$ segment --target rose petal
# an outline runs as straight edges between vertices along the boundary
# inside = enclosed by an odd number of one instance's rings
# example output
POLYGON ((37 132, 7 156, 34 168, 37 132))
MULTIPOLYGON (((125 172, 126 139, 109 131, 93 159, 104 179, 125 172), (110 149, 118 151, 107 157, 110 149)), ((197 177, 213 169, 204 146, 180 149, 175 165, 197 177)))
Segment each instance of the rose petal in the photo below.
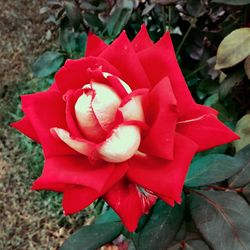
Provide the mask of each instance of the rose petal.
POLYGON ((145 120, 143 106, 143 102, 148 93, 148 89, 139 89, 134 91, 125 97, 125 99, 123 100, 119 109, 122 112, 124 120, 126 121, 133 120, 142 121, 144 122, 145 120))
POLYGON ((103 162, 99 162, 94 165, 91 165, 86 157, 77 157, 65 155, 63 156, 59 156, 46 159, 43 171, 42 176, 37 179, 33 184, 33 189, 43 189, 45 185, 49 185, 55 183, 78 185, 88 187, 94 189, 100 193, 116 166, 113 164, 103 162))
POLYGON ((172 89, 177 100, 179 110, 181 114, 185 114, 195 103, 188 88, 184 78, 178 64, 173 46, 171 40, 169 32, 167 32, 158 42, 149 48, 141 51, 137 54, 152 85, 156 85, 160 81, 167 76, 168 76, 172 85, 172 89))
POLYGON ((158 197, 154 194, 145 189, 140 186, 136 185, 137 190, 141 201, 141 208, 144 214, 148 214, 150 210, 150 209, 155 203, 158 197))
POLYGON ((187 114, 184 118, 177 123, 177 131, 182 134, 189 138, 199 145, 198 151, 206 150, 216 146, 228 143, 237 139, 240 137, 232 131, 226 126, 221 122, 218 119, 214 114, 208 114, 201 110, 200 112, 194 111, 194 113, 187 114))
MULTIPOLYGON (((97 142, 99 142, 105 139, 106 135, 106 134, 99 121, 97 117, 93 108, 93 101, 96 95, 95 91, 90 87, 89 88, 89 93, 87 92, 82 94, 78 99, 75 104, 75 114, 78 125, 81 131, 84 135, 86 139, 97 142)), ((87 86, 89 85, 84 85, 87 86)))
POLYGON ((56 73, 55 78, 56 83, 62 95, 66 93, 70 88, 75 90, 83 87, 83 85, 90 83, 95 73, 95 69, 97 69, 101 67, 103 72, 108 72, 119 77, 122 75, 116 68, 103 58, 91 57, 87 57, 80 59, 76 60, 72 60, 68 59, 63 67, 56 73))
POLYGON ((110 137, 106 139, 106 140, 103 144, 102 143, 98 149, 99 157, 104 160, 109 162, 113 162, 117 163, 122 162, 127 160, 133 156, 137 150, 140 144, 140 131, 138 127, 137 126, 127 125, 121 125, 114 129, 113 132, 110 137))
POLYGON ((80 211, 88 206, 92 203, 100 196, 98 192, 95 190, 90 188, 79 186, 75 186, 68 189, 64 191, 63 197, 62 204, 65 215, 76 213, 80 211))
POLYGON ((167 159, 171 160, 174 156, 174 150, 173 152, 174 145, 176 122, 178 118, 177 105, 175 97, 173 93, 169 79, 165 77, 153 88, 149 95, 149 101, 146 114, 146 120, 150 127, 151 127, 149 131, 143 139, 139 150, 148 154, 167 159))
POLYGON ((34 181, 32 185, 32 190, 47 190, 57 192, 63 192, 69 189, 73 185, 69 184, 52 182, 49 183, 44 180, 40 179, 42 180, 39 179, 39 181, 34 181))
POLYGON ((130 166, 127 174, 128 178, 135 183, 157 194, 165 196, 170 198, 176 201, 180 200, 182 189, 187 171, 191 161, 197 149, 197 144, 182 135, 176 134, 175 139, 174 155, 174 159, 171 161, 164 160, 159 158, 155 158, 143 155, 136 155, 128 161, 130 166))
POLYGON ((175 203, 175 199, 174 201, 173 199, 162 195, 158 195, 159 198, 164 201, 171 206, 174 207, 175 203))
POLYGON ((38 136, 36 132, 32 126, 32 125, 26 115, 22 119, 16 122, 11 123, 10 126, 18 130, 22 133, 24 134, 33 140, 37 142, 39 142, 39 140, 38 136))
POLYGON ((136 231, 135 230, 138 224, 139 219, 143 215, 144 211, 142 209, 142 202, 139 196, 138 191, 135 185, 125 179, 124 179, 118 183, 111 189, 105 194, 104 198, 107 203, 113 208, 116 213, 120 216, 123 223, 130 232, 136 231))
POLYGON ((124 176, 128 168, 128 164, 126 163, 122 163, 120 164, 116 164, 116 166, 114 170, 108 179, 103 188, 101 192, 97 192, 96 190, 80 186, 76 186, 72 187, 67 190, 65 190, 63 197, 63 206, 65 214, 70 214, 75 213, 80 211, 89 205, 95 200, 99 197, 101 196, 124 176))
MULTIPOLYGON (((92 102, 92 107, 96 117, 103 130, 108 131, 112 128, 116 113, 119 106, 121 102, 120 98, 112 88, 106 85, 93 82, 92 81, 91 86, 95 93, 95 95, 92 102)), ((83 87, 88 87, 88 85, 87 85, 83 87)))
MULTIPOLYGON (((133 47, 131 43, 127 37, 125 32, 122 32, 120 36, 106 49, 100 54, 100 57, 105 59, 117 68, 121 72, 122 78, 116 74, 114 74, 110 71, 106 71, 119 77, 125 81, 133 89, 148 87, 150 87, 150 83, 139 60, 138 59, 133 47)), ((105 71, 107 70, 102 70, 105 71)))
POLYGON ((80 153, 86 156, 90 156, 93 151, 95 150, 96 146, 96 144, 83 139, 77 138, 72 138, 69 133, 69 132, 63 129, 54 127, 50 130, 53 135, 57 137, 61 140, 71 148, 80 153))
POLYGON ((126 83, 121 79, 116 76, 113 75, 107 72, 103 72, 103 76, 108 80, 109 85, 115 89, 117 94, 118 94, 123 98, 130 93, 131 93, 131 89, 127 83, 126 83))
POLYGON ((78 153, 70 148, 65 144, 54 137, 50 132, 50 128, 55 127, 59 127, 67 130, 67 126, 65 118, 65 103, 62 98, 59 92, 48 90, 48 91, 27 95, 22 96, 22 107, 25 114, 29 120, 31 124, 39 139, 39 141, 42 145, 45 156, 46 157, 57 155, 63 155, 67 154, 78 155, 78 153))
POLYGON ((66 103, 66 120, 69 132, 72 136, 81 138, 83 135, 80 130, 78 124, 75 114, 75 104, 80 96, 83 94, 84 90, 83 89, 79 89, 75 91, 68 91, 63 97, 66 103))
POLYGON ((93 34, 89 34, 87 40, 87 46, 86 48, 85 57, 92 56, 97 56, 104 50, 109 46, 102 40, 97 36, 93 34))
POLYGON ((145 24, 142 24, 140 31, 139 31, 134 39, 133 38, 132 45, 133 45, 136 52, 138 52, 150 47, 153 46, 153 43, 147 31, 145 24))

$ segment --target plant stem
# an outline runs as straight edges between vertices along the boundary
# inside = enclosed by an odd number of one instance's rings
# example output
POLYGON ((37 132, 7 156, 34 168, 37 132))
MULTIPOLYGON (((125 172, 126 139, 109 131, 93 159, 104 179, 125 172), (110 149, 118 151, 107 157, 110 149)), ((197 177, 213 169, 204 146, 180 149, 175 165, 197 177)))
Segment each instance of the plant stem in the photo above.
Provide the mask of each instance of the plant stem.
POLYGON ((189 27, 187 31, 183 37, 181 42, 178 47, 176 51, 177 56, 178 55, 185 41, 193 26, 193 22, 194 24, 193 20, 192 23, 191 21, 189 27))
POLYGON ((171 6, 168 6, 168 21, 169 31, 170 33, 172 29, 171 26, 171 6))
POLYGON ((194 75, 195 74, 202 69, 207 66, 207 63, 201 65, 193 71, 188 74, 187 74, 185 78, 187 79, 194 75))

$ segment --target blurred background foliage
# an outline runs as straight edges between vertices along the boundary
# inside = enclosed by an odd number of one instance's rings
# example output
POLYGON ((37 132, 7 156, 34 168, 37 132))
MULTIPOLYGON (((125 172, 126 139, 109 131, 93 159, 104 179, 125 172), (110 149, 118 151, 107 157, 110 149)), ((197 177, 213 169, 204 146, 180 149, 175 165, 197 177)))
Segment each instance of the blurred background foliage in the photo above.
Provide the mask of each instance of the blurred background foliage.
POLYGON ((240 1, 216 0, 212 1, 202 0, 177 1, 173 0, 155 0, 147 1, 131 0, 87 1, 83 0, 67 1, 57 1, 51 0, 39 12, 47 17, 46 22, 51 22, 55 24, 58 30, 58 38, 60 46, 57 52, 46 52, 37 60, 33 66, 34 75, 38 77, 47 77, 57 71, 66 58, 78 58, 83 56, 88 32, 94 33, 103 39, 106 43, 111 43, 120 33, 124 28, 129 38, 133 39, 139 30, 142 23, 145 23, 153 41, 157 41, 166 31, 170 32, 174 44, 181 68, 194 97, 198 103, 203 103, 213 107, 220 111, 220 118, 233 126, 235 121, 245 114, 250 107, 248 80, 250 59, 246 60, 249 55, 249 38, 250 12, 249 1, 240 1), (231 34, 221 47, 218 60, 227 61, 231 60, 231 63, 219 65, 215 68, 217 50, 222 40, 233 31, 245 27, 245 32, 231 34), (227 43, 230 44, 230 50, 226 51, 227 43), (44 69, 44 64, 49 65, 44 69), (243 54, 238 60, 239 54, 243 54))
MULTIPOLYGON (((249 196, 250 170, 249 145, 250 141, 250 0, 116 0, 78 0, 64 1, 48 0, 46 5, 39 10, 46 23, 50 25, 51 31, 47 32, 45 36, 53 36, 55 43, 35 60, 32 66, 33 75, 31 80, 16 90, 16 97, 21 94, 44 90, 52 83, 55 72, 62 66, 67 58, 79 58, 84 56, 88 32, 94 33, 103 39, 106 43, 111 43, 120 33, 124 28, 130 40, 134 38, 144 22, 153 41, 157 42, 166 31, 170 32, 180 66, 193 96, 197 102, 213 107, 220 112, 219 118, 239 134, 242 139, 230 145, 226 145, 198 154, 191 166, 185 185, 186 201, 172 212, 169 207, 159 202, 150 215, 141 220, 141 231, 131 235, 118 224, 117 217, 102 201, 98 201, 86 211, 72 217, 64 217, 61 208, 61 196, 57 194, 48 192, 40 192, 47 207, 56 213, 60 226, 68 228, 75 223, 77 228, 84 224, 86 219, 101 214, 102 226, 97 228, 98 221, 93 225, 94 229, 80 231, 76 239, 87 239, 80 244, 91 246, 83 249, 94 249, 116 238, 121 232, 135 243, 129 249, 164 249, 169 245, 171 250, 180 249, 204 249, 233 250, 250 249, 249 239, 242 238, 243 246, 235 243, 237 239, 230 241, 222 248, 218 244, 211 235, 211 231, 220 233, 219 223, 226 223, 221 221, 223 217, 219 210, 209 211, 219 218, 209 230, 199 223, 205 215, 204 212, 211 200, 225 210, 227 215, 234 223, 236 215, 226 211, 226 201, 242 204, 242 216, 249 216, 249 196), (158 242, 147 242, 156 234, 166 240, 160 245, 154 245, 158 242), (92 241, 93 231, 99 233, 101 239, 92 241), (111 233, 107 229, 113 227, 118 228, 111 233), (234 185, 240 179, 244 176, 244 181, 234 185), (183 208, 187 203, 189 207, 188 211, 183 208), (220 166, 228 166, 222 172, 220 166), (204 173, 198 170, 205 166, 204 173), (159 224, 159 218, 162 218, 162 224, 159 224), (200 214, 195 207, 200 207, 200 214), (163 221, 167 216, 170 221, 163 221), (214 189, 219 193, 213 194, 214 189), (173 225, 173 221, 179 222, 173 225)), ((33 179, 40 175, 42 168, 43 161, 40 147, 22 135, 17 135, 13 132, 12 136, 18 139, 19 154, 26 153, 25 161, 33 179)), ((11 113, 5 121, 19 120, 22 116, 22 112, 17 107, 20 102, 16 98, 11 113)), ((131 242, 119 237, 115 242, 118 247, 131 242)), ((74 240, 66 242, 63 249, 79 249, 75 246, 71 248, 74 240)), ((243 235, 236 220, 236 232, 243 235)), ((245 226, 250 230, 250 224, 245 226)), ((230 205, 228 209, 235 209, 230 205)), ((228 231, 232 230, 229 225, 228 231)))

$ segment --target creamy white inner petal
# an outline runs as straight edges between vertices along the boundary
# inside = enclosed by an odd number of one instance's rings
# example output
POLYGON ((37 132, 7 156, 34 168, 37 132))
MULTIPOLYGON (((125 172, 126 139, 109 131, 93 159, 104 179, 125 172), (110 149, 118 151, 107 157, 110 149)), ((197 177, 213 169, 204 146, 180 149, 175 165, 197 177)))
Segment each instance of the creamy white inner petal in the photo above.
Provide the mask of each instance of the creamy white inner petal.
MULTIPOLYGON (((121 79, 117 77, 116 77, 120 82, 121 84, 128 94, 132 92, 132 91, 128 84, 121 79)), ((106 78, 109 76, 113 76, 113 75, 107 72, 103 72, 103 76, 106 78)))
POLYGON ((79 141, 71 138, 69 132, 61 128, 57 128, 55 127, 51 129, 52 134, 54 134, 63 141, 63 142, 76 151, 87 156, 93 149, 93 145, 87 143, 83 141, 79 141))
POLYGON ((109 130, 112 126, 114 121, 117 110, 121 102, 120 98, 111 87, 103 84, 93 82, 92 84, 88 84, 83 87, 85 91, 78 99, 75 105, 75 113, 78 124, 81 130, 88 140, 99 140, 104 136, 105 132, 109 130))
POLYGON ((132 97, 132 99, 128 101, 125 105, 119 108, 123 115, 125 121, 126 119, 126 121, 130 120, 145 121, 143 108, 142 105, 141 100, 141 96, 134 96, 136 97, 132 97))
POLYGON ((107 161, 116 163, 125 161, 132 157, 136 152, 139 147, 141 138, 140 135, 140 131, 138 127, 137 126, 129 125, 122 125, 113 131, 113 133, 104 143, 98 150, 99 154, 102 159, 107 161))
MULTIPOLYGON (((79 128, 83 132, 84 138, 100 145, 96 147, 96 154, 102 159, 109 162, 117 163, 125 161, 132 157, 137 151, 139 147, 141 138, 140 133, 140 129, 135 125, 120 125, 115 129, 113 129, 116 115, 122 100, 112 87, 107 85, 95 82, 91 82, 91 84, 84 85, 83 89, 83 93, 78 99, 75 104, 75 114, 79 128), (106 137, 111 131, 111 135, 106 140, 106 137)), ((126 104, 119 109, 123 114, 125 121, 133 120, 137 120, 141 121, 144 120, 144 116, 140 98, 134 97, 126 104)), ((79 142, 74 140, 67 134, 56 131, 58 136, 67 144, 78 152, 89 151, 89 147, 85 148, 84 142, 79 142)), ((131 92, 131 90, 126 83, 119 79, 122 85, 123 85, 127 92, 131 92)), ((104 76, 108 77, 108 73, 104 76)))

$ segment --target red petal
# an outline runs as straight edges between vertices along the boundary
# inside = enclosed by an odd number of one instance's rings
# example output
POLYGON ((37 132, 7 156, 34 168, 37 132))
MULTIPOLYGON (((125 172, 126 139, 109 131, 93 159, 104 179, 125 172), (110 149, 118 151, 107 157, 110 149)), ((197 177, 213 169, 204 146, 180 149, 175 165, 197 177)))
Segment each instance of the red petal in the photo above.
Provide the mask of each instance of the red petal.
POLYGON ((137 89, 129 94, 123 99, 121 104, 120 105, 119 110, 122 112, 124 120, 127 121, 132 121, 130 120, 139 121, 145 121, 144 112, 144 106, 145 100, 148 96, 148 89, 137 89))
POLYGON ((34 181, 32 186, 32 190, 47 190, 57 192, 63 192, 68 189, 73 185, 62 183, 50 183, 43 181, 34 181))
POLYGON ((95 151, 96 147, 96 144, 82 138, 72 137, 69 133, 69 132, 63 129, 59 128, 51 128, 50 130, 53 135, 60 140, 61 140, 67 145, 71 148, 79 153, 84 155, 87 156, 91 156, 91 154, 95 151))
POLYGON ((136 52, 138 52, 145 49, 150 47, 153 46, 153 43, 147 31, 145 24, 143 24, 140 30, 134 39, 133 38, 132 45, 133 45, 136 52))
POLYGON ((173 200, 173 199, 162 195, 158 195, 160 199, 164 201, 168 204, 173 207, 175 204, 175 200, 173 200))
POLYGON ((101 67, 103 72, 108 72, 119 77, 120 75, 119 71, 113 66, 108 62, 102 58, 90 57, 86 57, 81 59, 75 60, 67 60, 64 66, 56 73, 55 78, 56 83, 62 94, 66 93, 69 89, 75 89, 75 90, 83 87, 83 85, 90 83, 92 78, 93 78, 93 74, 95 74, 95 69, 101 67))
POLYGON ((121 98, 123 98, 131 92, 131 90, 129 86, 123 81, 117 77, 112 75, 108 73, 103 73, 104 76, 107 80, 107 85, 111 86, 121 98))
POLYGON ((208 114, 202 111, 200 112, 194 111, 194 114, 191 113, 177 123, 177 131, 182 134, 189 138, 199 145, 198 151, 206 150, 213 147, 224 144, 228 143, 234 140, 239 139, 239 136, 232 131, 221 122, 218 119, 214 114, 208 114))
POLYGON ((10 126, 18 130, 22 133, 24 134, 33 140, 37 142, 39 142, 39 139, 36 133, 36 132, 32 126, 27 116, 24 116, 22 119, 16 122, 11 123, 10 126))
POLYGON ((170 34, 167 32, 156 44, 148 49, 142 51, 137 54, 152 85, 155 85, 165 77, 168 76, 172 85, 175 97, 176 97, 179 109, 181 113, 185 113, 191 106, 195 104, 195 103, 191 95, 181 71, 178 64, 173 46, 171 41, 170 34))
POLYGON ((197 149, 197 145, 193 141, 181 135, 176 134, 175 138, 174 153, 174 159, 171 161, 163 160, 159 158, 155 158, 147 156, 140 155, 136 155, 128 161, 130 166, 127 176, 130 180, 154 193, 168 197, 176 201, 180 200, 182 189, 187 171, 191 161, 197 149))
POLYGON ((96 190, 89 188, 80 186, 76 186, 71 188, 70 188, 65 191, 63 197, 62 206, 63 204, 64 213, 67 215, 79 212, 80 211, 88 206, 93 202, 100 196, 98 192, 96 190))
POLYGON ((87 45, 85 54, 86 58, 88 56, 97 56, 104 50, 109 46, 102 40, 97 36, 93 34, 89 34, 88 37, 87 41, 87 45))
POLYGON ((55 138, 50 132, 50 128, 54 127, 58 127, 62 128, 67 129, 65 118, 65 103, 62 98, 59 92, 49 90, 47 91, 29 95, 22 96, 22 106, 23 110, 30 122, 36 133, 43 148, 45 156, 72 154, 76 155, 79 154, 70 148, 65 144, 59 140, 55 138))
MULTIPOLYGON (((131 43, 127 37, 125 32, 122 32, 122 34, 106 49, 99 56, 109 61, 113 65, 120 71, 122 75, 121 79, 122 79, 133 89, 148 87, 150 87, 150 83, 139 60, 138 59, 133 47, 131 43)), ((112 72, 107 71, 110 73, 112 72)))
POLYGON ((82 89, 79 89, 75 91, 69 91, 69 92, 65 94, 64 98, 66 102, 66 120, 67 124, 70 134, 76 137, 82 137, 82 133, 81 133, 79 128, 77 124, 77 121, 75 115, 75 104, 79 97, 82 95, 83 91, 82 89))
POLYGON ((113 164, 103 162, 99 162, 94 165, 90 165, 90 164, 86 157, 80 157, 68 156, 59 156, 46 159, 43 171, 42 176, 34 182, 34 189, 43 189, 45 185, 49 185, 52 183, 59 183, 77 185, 85 186, 96 190, 101 192, 104 186, 108 180, 113 171, 114 171, 115 165, 113 164))
POLYGON ((140 151, 144 152, 148 154, 167 159, 173 159, 173 152, 176 123, 178 115, 176 104, 176 100, 173 93, 169 79, 165 77, 153 88, 149 95, 149 101, 146 116, 146 120, 151 128, 145 138, 144 138, 140 147, 140 151))
POLYGON ((135 185, 124 178, 123 180, 118 183, 114 186, 105 194, 104 198, 106 201, 114 210, 120 217, 123 223, 130 232, 132 232, 136 229, 138 222, 140 218, 143 214, 143 212, 141 208, 141 200, 139 196, 138 191, 135 185))
POLYGON ((63 207, 66 214, 70 214, 75 213, 80 211, 89 205, 95 200, 99 197, 101 196, 117 182, 124 176, 128 168, 128 164, 127 163, 123 163, 121 164, 117 164, 114 170, 108 179, 103 188, 101 192, 97 192, 96 190, 85 187, 79 186, 75 186, 65 190, 63 198, 63 207))

